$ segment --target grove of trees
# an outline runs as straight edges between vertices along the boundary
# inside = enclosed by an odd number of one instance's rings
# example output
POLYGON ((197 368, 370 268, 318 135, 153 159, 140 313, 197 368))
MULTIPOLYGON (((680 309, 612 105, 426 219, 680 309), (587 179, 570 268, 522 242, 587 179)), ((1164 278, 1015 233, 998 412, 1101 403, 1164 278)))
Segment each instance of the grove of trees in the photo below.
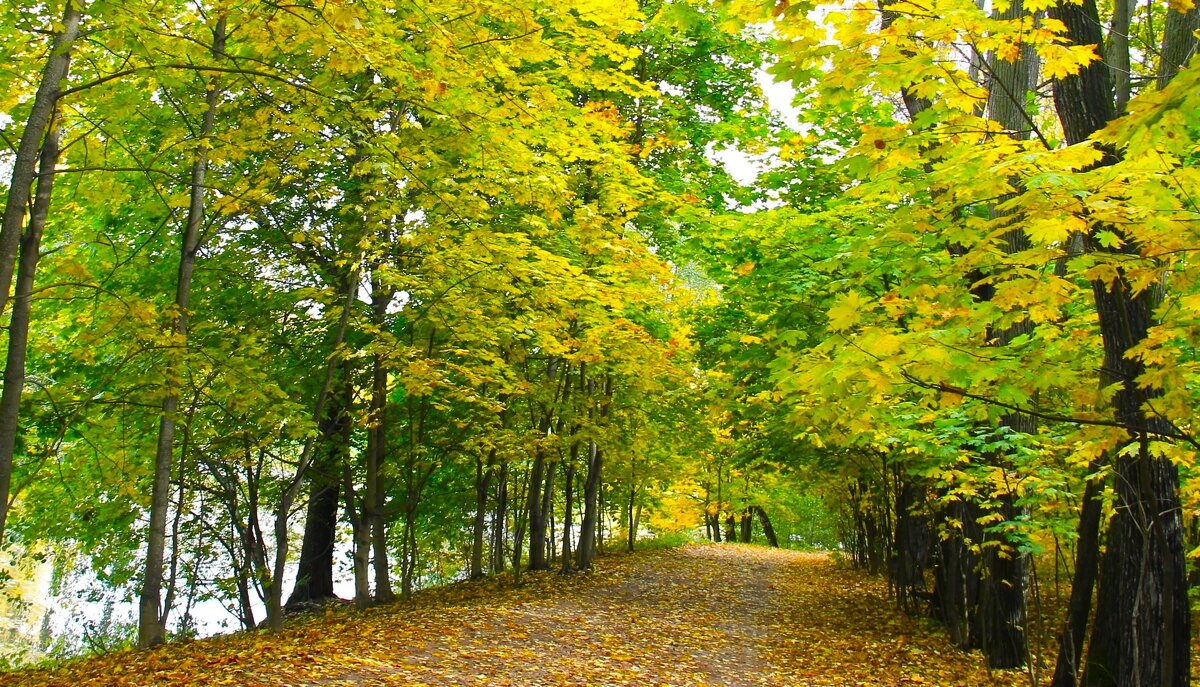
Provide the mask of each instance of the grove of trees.
POLYGON ((937 616, 963 649, 981 649, 993 668, 1030 662, 1029 603, 1040 557, 1056 556, 1069 571, 1071 596, 1059 632, 1053 685, 1189 685, 1191 588, 1200 571, 1188 555, 1200 545, 1195 464, 1200 283, 1193 255, 1200 243, 1200 65, 1193 64, 1200 14, 1191 1, 1096 4, 1094 0, 849 0, 839 3, 750 0, 393 1, 15 0, 0 7, 0 167, 8 188, 0 238, 0 299, 6 348, 0 413, 0 547, 11 564, 45 559, 137 600, 137 644, 146 648, 195 631, 195 605, 220 602, 245 630, 283 627, 285 613, 333 598, 338 555, 347 552, 357 606, 387 602, 435 582, 533 570, 589 571, 602 548, 633 548, 640 533, 688 529, 711 539, 828 546, 832 527, 848 559, 888 576, 898 604, 937 616), (771 79, 790 84, 795 99, 786 113, 768 107, 762 88, 771 79), (725 150, 759 166, 755 181, 739 185, 719 158, 725 150))

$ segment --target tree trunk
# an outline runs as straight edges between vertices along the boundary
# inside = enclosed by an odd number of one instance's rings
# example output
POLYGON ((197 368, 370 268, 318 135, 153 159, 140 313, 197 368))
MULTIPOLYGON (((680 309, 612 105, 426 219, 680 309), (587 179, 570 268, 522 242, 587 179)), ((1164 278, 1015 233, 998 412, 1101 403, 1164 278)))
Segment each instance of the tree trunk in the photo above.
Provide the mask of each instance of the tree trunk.
POLYGON ((739 527, 740 541, 743 543, 750 543, 752 539, 753 521, 750 511, 747 509, 742 512, 739 519, 739 527))
POLYGON ((563 523, 562 548, 562 563, 560 573, 568 574, 573 571, 572 562, 572 537, 575 475, 576 469, 575 465, 578 451, 578 443, 573 443, 570 452, 570 459, 566 466, 565 485, 565 503, 563 523))
POLYGON ((371 540, 370 526, 365 513, 368 509, 364 500, 359 499, 353 484, 353 470, 349 460, 343 462, 344 480, 343 490, 345 511, 351 524, 352 536, 352 562, 355 594, 354 601, 356 608, 363 610, 371 606, 369 567, 371 540))
MULTIPOLYGON (((1092 285, 1104 351, 1104 382, 1119 385, 1112 399, 1115 419, 1125 426, 1137 449, 1123 452, 1115 459, 1117 498, 1101 565, 1095 617, 1082 683, 1089 686, 1150 685, 1157 687, 1182 687, 1189 684, 1190 623, 1178 479, 1175 467, 1167 458, 1149 453, 1149 438, 1169 435, 1169 427, 1159 419, 1147 416, 1143 409, 1159 392, 1139 386, 1137 379, 1146 371, 1141 360, 1127 354, 1148 336, 1155 299, 1150 290, 1135 293, 1121 267, 1112 283, 1097 280, 1092 285)), ((1054 99, 1068 144, 1079 143, 1114 119, 1115 111, 1110 99, 1108 68, 1101 62, 1093 62, 1077 75, 1054 82, 1054 99)), ((1094 0, 1084 0, 1081 5, 1065 4, 1052 9, 1052 16, 1067 26, 1066 38, 1075 45, 1100 44, 1098 12, 1094 0)), ((1106 252, 1137 255, 1138 249, 1120 227, 1097 225, 1092 231, 1111 231, 1122 239, 1122 245, 1106 252)), ((1111 150, 1101 165, 1114 162, 1116 153, 1111 150)))
POLYGON ((78 36, 82 15, 74 0, 68 0, 64 11, 61 28, 55 36, 20 140, 12 164, 7 198, 0 228, 0 313, 6 308, 15 268, 20 241, 24 226, 40 151, 56 106, 60 85, 68 73, 71 51, 78 36))
POLYGON ((60 134, 56 118, 52 120, 41 148, 37 188, 25 235, 21 238, 19 264, 10 325, 5 367, 3 373, 3 391, 0 400, 0 540, 2 542, 7 521, 9 496, 20 414, 20 405, 26 379, 26 364, 34 282, 40 254, 40 246, 50 207, 55 176, 54 171, 60 155, 59 142, 60 134))
MULTIPOLYGON (((995 669, 1011 669, 1024 665, 1027 655, 1025 593, 1028 561, 1015 532, 1002 524, 993 531, 978 533, 984 546, 978 583, 978 644, 988 658, 988 666, 995 669)), ((1017 58, 1010 61, 993 57, 993 77, 987 105, 987 117, 1001 125, 1008 136, 1020 140, 1029 140, 1034 126, 1027 112, 1027 101, 1035 86, 1037 56, 1032 48, 1023 44, 1017 58)), ((1001 523, 1012 523, 1024 516, 1023 509, 1018 507, 1011 489, 996 487, 991 499, 994 504, 984 509, 989 516, 999 515, 1001 523)), ((1018 212, 1009 224, 1011 228, 1003 236, 1006 254, 1017 254, 1031 247, 1022 229, 1018 212)), ((1001 418, 1000 427, 1010 430, 1009 435, 1033 434, 1037 431, 1037 421, 1027 415, 1011 413, 1001 418)), ((990 334, 997 347, 1005 347, 1017 337, 1033 332, 1032 323, 1027 319, 990 334)), ((1021 1, 1017 0, 996 15, 998 19, 1017 20, 1028 15, 1021 1)), ((1002 450, 983 457, 989 464, 1006 470, 1012 465, 1009 456, 1002 450)), ((982 300, 990 300, 995 290, 990 287, 976 290, 982 300)), ((998 219, 1006 215, 992 206, 991 216, 998 219)))
MULTIPOLYGON (((545 454, 543 448, 539 447, 535 451, 535 457, 530 473, 526 507, 528 514, 529 547, 528 560, 529 571, 549 569, 545 554, 546 519, 542 510, 542 492, 545 468, 545 454)), ((544 427, 539 427, 539 440, 545 436, 545 431, 549 426, 548 421, 543 421, 544 427)))
POLYGON ((1168 9, 1160 55, 1158 75, 1158 88, 1163 89, 1195 54, 1200 46, 1200 40, 1195 37, 1196 31, 1200 30, 1200 7, 1194 4, 1190 10, 1182 13, 1172 9, 1168 9))
POLYGON ((725 525, 725 541, 730 542, 738 542, 737 529, 737 522, 733 513, 726 514, 725 525))
POLYGON ((639 532, 640 520, 643 511, 644 505, 643 503, 639 502, 635 509, 633 521, 633 529, 635 532, 639 532))
MULTIPOLYGON (((1001 546, 987 546, 984 558, 988 570, 980 581, 980 606, 981 644, 988 659, 989 667, 995 669, 1010 669, 1024 665, 1028 652, 1025 629, 1026 625, 1025 584, 1027 573, 1027 556, 1020 552, 1006 534, 1000 534, 1001 546)), ((1006 522, 1015 522, 1022 510, 1015 505, 1011 492, 997 496, 999 505, 994 512, 999 512, 1006 522)))
MULTIPOLYGON (((288 558, 289 540, 289 523, 292 506, 311 464, 317 438, 310 435, 306 439, 293 474, 276 507, 273 529, 276 547, 274 559, 269 575, 264 571, 262 584, 267 597, 266 609, 268 625, 274 633, 283 629, 283 594, 282 583, 288 558)), ((343 303, 331 348, 335 353, 327 363, 323 380, 313 410, 313 421, 320 424, 340 361, 336 353, 344 341, 359 281, 358 269, 361 252, 356 252, 350 262, 352 267, 344 285, 343 303)), ((333 497, 336 508, 337 495, 335 490, 333 497)))
MULTIPOLYGON (((519 582, 522 565, 523 544, 525 533, 526 520, 528 513, 519 507, 515 516, 512 561, 514 581, 519 582)), ((529 480, 525 475, 521 481, 521 490, 518 496, 517 503, 527 503, 529 480)))
POLYGON ((495 469, 497 450, 494 446, 489 452, 486 463, 477 456, 476 461, 476 478, 475 482, 476 500, 472 531, 472 544, 469 568, 469 578, 475 580, 484 578, 483 556, 488 500, 490 485, 495 469))
POLYGON ((627 551, 631 553, 634 551, 634 545, 636 537, 635 507, 637 492, 635 478, 636 480, 636 460, 633 460, 631 467, 631 481, 627 506, 628 535, 627 540, 627 551))
POLYGON ((900 472, 898 479, 894 541, 890 570, 893 588, 896 592, 898 605, 906 611, 915 612, 919 600, 925 596, 926 588, 924 573, 935 541, 927 518, 916 511, 923 501, 924 489, 912 478, 900 472))
MULTIPOLYGON (((379 603, 386 603, 394 600, 394 593, 391 587, 387 540, 387 522, 385 516, 385 501, 386 491, 382 482, 382 468, 386 455, 387 421, 387 371, 382 354, 377 353, 373 355, 371 409, 371 423, 368 429, 367 462, 364 515, 370 530, 369 536, 373 552, 373 569, 375 584, 374 600, 379 603)), ((374 311, 376 323, 382 326, 387 305, 392 300, 390 296, 375 304, 374 311)), ((372 293, 380 292, 376 285, 372 293)))
POLYGON ((1082 684, 1088 687, 1135 685, 1156 685, 1183 687, 1189 684, 1189 646, 1190 636, 1186 576, 1175 467, 1167 459, 1151 457, 1145 449, 1138 456, 1117 458, 1117 507, 1112 518, 1101 567, 1095 619, 1082 684))
MULTIPOLYGON (((1098 570, 1100 534, 1103 506, 1101 497, 1104 485, 1101 479, 1089 479, 1085 487, 1080 518, 1078 522, 1075 566, 1066 621, 1059 637, 1059 651, 1054 674, 1051 683, 1051 687, 1077 687, 1093 592, 1098 570)), ((1089 467, 1089 474, 1096 474, 1103 466, 1103 461, 1095 461, 1089 467)))
MULTIPOLYGON (((340 440, 349 421, 349 409, 344 406, 346 395, 344 391, 337 402, 328 404, 327 415, 318 430, 327 448, 324 459, 310 470, 310 497, 307 504, 305 523, 295 583, 286 604, 288 610, 293 611, 334 597, 333 574, 339 494, 338 473, 345 460, 347 446, 340 440)), ((349 381, 343 379, 339 382, 345 388, 349 381)))
POLYGON ((542 547, 544 566, 540 569, 550 570, 550 560, 554 551, 552 538, 553 526, 553 492, 557 463, 552 461, 547 463, 540 508, 543 528, 542 547))
POLYGON ((1129 36, 1133 6, 1136 0, 1114 0, 1113 9, 1107 43, 1104 54, 1106 62, 1110 65, 1110 72, 1113 77, 1113 89, 1115 101, 1115 112, 1124 113, 1132 92, 1131 67, 1129 36))
MULTIPOLYGON (((162 403, 154 467, 145 571, 140 595, 138 647, 146 648, 162 643, 165 638, 165 622, 170 609, 161 607, 162 567, 165 547, 166 525, 178 403, 178 388, 174 377, 178 370, 169 370, 164 381, 165 395, 162 403)), ((191 166, 189 207, 182 237, 175 300, 177 311, 174 326, 178 346, 186 350, 191 285, 205 212, 205 185, 210 145, 220 93, 214 76, 207 85, 206 105, 198 135, 199 142, 191 166)), ((223 16, 213 29, 213 56, 219 59, 225 52, 226 22, 223 16)))
MULTIPOLYGON (((597 553, 597 532, 600 522, 600 490, 602 482, 603 454, 598 444, 593 440, 588 441, 588 469, 584 485, 584 511, 581 523, 581 532, 577 555, 578 568, 582 571, 590 570, 597 553)), ((611 376, 606 376, 604 392, 605 399, 601 402, 597 414, 602 424, 607 416, 612 393, 611 376)), ((595 392, 594 380, 588 379, 589 397, 595 392)))
POLYGON ((980 648, 980 634, 978 624, 979 576, 977 572, 980 561, 975 549, 983 540, 977 523, 981 512, 975 502, 952 503, 944 517, 948 523, 955 522, 962 524, 956 527, 950 525, 950 530, 940 543, 938 549, 938 564, 935 569, 936 586, 934 591, 935 609, 940 619, 947 625, 953 642, 964 650, 980 648))
POLYGON ((767 540, 769 546, 776 548, 780 546, 772 524, 765 511, 762 507, 756 505, 749 507, 749 512, 753 515, 757 517, 763 529, 764 536, 767 540))
POLYGON ((410 599, 414 590, 416 574, 416 566, 418 562, 417 548, 416 521, 418 502, 418 492, 410 487, 405 499, 404 518, 404 535, 405 543, 403 550, 401 592, 404 599, 410 599))
POLYGON ((589 441, 588 450, 588 470, 585 478, 583 499, 584 511, 577 554, 577 566, 579 570, 584 571, 590 570, 596 554, 596 530, 598 522, 598 502, 602 465, 602 453, 595 441, 589 441))
POLYGON ((499 574, 505 570, 506 564, 507 521, 508 467, 507 461, 502 459, 497 480, 495 507, 492 526, 491 570, 493 574, 499 574))

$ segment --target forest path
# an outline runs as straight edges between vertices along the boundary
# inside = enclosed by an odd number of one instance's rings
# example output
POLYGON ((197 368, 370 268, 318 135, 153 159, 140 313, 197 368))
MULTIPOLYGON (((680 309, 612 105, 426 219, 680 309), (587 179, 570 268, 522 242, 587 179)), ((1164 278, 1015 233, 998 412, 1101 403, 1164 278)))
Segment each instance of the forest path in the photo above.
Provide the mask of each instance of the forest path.
POLYGON ((455 585, 419 595, 415 601, 360 613, 351 611, 298 620, 282 634, 239 635, 168 646, 149 653, 123 653, 78 663, 60 671, 0 676, 0 685, 310 685, 335 686, 552 685, 723 686, 727 687, 825 685, 1025 685, 1029 678, 1021 673, 986 673, 979 658, 953 650, 940 630, 897 613, 878 580, 846 570, 825 556, 739 545, 705 545, 602 558, 595 573, 564 578, 551 574, 528 575, 518 589, 503 589, 496 582, 455 585))

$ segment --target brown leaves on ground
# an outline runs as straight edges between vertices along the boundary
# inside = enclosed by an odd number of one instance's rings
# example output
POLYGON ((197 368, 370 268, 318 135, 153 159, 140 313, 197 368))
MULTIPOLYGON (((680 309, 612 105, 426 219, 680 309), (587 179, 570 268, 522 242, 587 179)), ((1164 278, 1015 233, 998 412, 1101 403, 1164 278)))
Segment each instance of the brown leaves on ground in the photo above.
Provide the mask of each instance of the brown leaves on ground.
POLYGON ((462 584, 420 595, 414 603, 297 620, 282 634, 255 633, 171 645, 148 652, 126 652, 75 663, 59 670, 0 675, 0 686, 281 685, 363 686, 524 685, 752 686, 865 685, 1024 685, 1029 680, 1022 672, 986 672, 981 657, 956 651, 936 625, 897 613, 879 580, 842 569, 826 556, 743 546, 709 545, 602 559, 599 572, 565 578, 550 574, 526 575, 521 588, 504 590, 494 583, 462 584))

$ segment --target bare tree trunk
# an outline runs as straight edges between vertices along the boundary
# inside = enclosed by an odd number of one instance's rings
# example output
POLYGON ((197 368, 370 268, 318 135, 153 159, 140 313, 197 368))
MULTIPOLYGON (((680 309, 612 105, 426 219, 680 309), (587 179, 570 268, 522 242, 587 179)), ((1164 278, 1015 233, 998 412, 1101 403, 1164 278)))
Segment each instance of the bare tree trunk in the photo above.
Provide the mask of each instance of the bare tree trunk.
POLYGON ((762 526, 764 534, 769 546, 779 548, 779 543, 777 537, 771 522, 765 511, 762 507, 756 505, 748 507, 750 514, 756 516, 762 526))
POLYGON ((565 575, 573 571, 572 560, 572 539, 574 496, 574 489, 578 443, 574 442, 570 450, 570 458, 566 466, 565 485, 565 504, 563 524, 562 547, 562 563, 560 572, 565 575))
POLYGON ((1168 9, 1163 39, 1160 54, 1160 61, 1158 73, 1158 88, 1163 89, 1197 52, 1200 42, 1195 35, 1200 28, 1200 6, 1193 4, 1192 9, 1182 13, 1172 9, 1168 9))
MULTIPOLYGON (((350 458, 350 445, 353 437, 352 408, 354 395, 351 383, 352 373, 351 366, 348 360, 344 369, 342 406, 342 424, 337 445, 345 450, 341 462, 343 477, 342 489, 345 513, 351 524, 352 536, 352 565, 355 591, 354 600, 356 608, 361 610, 370 607, 373 601, 370 591, 371 517, 372 509, 371 500, 375 495, 369 483, 370 475, 361 496, 355 488, 353 462, 350 458)), ((371 446, 367 452, 370 461, 371 446)))
POLYGON ((334 597, 333 584, 334 551, 337 535, 339 484, 338 473, 344 469, 349 456, 349 444, 346 436, 350 419, 350 409, 347 405, 352 394, 348 379, 343 378, 335 382, 340 388, 340 393, 334 394, 335 402, 326 404, 326 413, 318 428, 323 450, 321 457, 311 465, 307 475, 310 486, 295 581, 285 607, 293 611, 334 597))
MULTIPOLYGON (((1103 505, 1102 500, 1103 482, 1098 479, 1089 479, 1085 487, 1081 512, 1077 529, 1076 560, 1066 620, 1059 636, 1059 651, 1051 687, 1077 687, 1092 601, 1092 597, 1098 572, 1100 535, 1103 505)), ((1095 461, 1089 467, 1089 474, 1096 474, 1102 468, 1102 461, 1095 461)))
POLYGON ((472 544, 469 568, 469 579, 480 579, 484 577, 483 560, 483 555, 488 499, 490 484, 494 474, 497 454, 497 448, 491 447, 486 462, 476 456, 476 507, 472 530, 472 544))
POLYGON ((506 564, 508 484, 508 465, 506 460, 501 459, 497 481, 495 505, 492 526, 491 570, 493 574, 499 574, 505 570, 506 564))
POLYGON ((543 523, 542 549, 544 565, 542 569, 550 570, 550 559, 554 552, 552 535, 553 529, 553 490, 557 465, 557 461, 548 461, 546 469, 540 507, 543 523))
POLYGON ((365 501, 360 502, 363 508, 359 509, 360 501, 353 483, 354 478, 352 466, 347 460, 343 465, 343 495, 345 512, 351 524, 352 536, 352 563, 355 593, 354 599, 355 605, 360 610, 370 607, 371 601, 369 579, 369 562, 371 542, 370 529, 364 511, 368 510, 365 501))
POLYGON ((631 458, 631 470, 629 496, 627 503, 628 535, 627 540, 627 551, 633 553, 636 536, 635 507, 637 492, 636 483, 636 458, 631 458))
POLYGON ((518 509, 514 517, 515 522, 514 527, 512 561, 514 582, 519 583, 522 564, 523 544, 527 511, 519 506, 523 503, 527 504, 527 499, 529 488, 529 476, 522 476, 521 483, 521 488, 516 501, 518 509))
MULTIPOLYGON (((552 495, 553 465, 547 471, 545 449, 540 445, 535 448, 535 456, 529 479, 530 479, 527 501, 528 521, 530 542, 529 557, 529 570, 545 570, 549 569, 546 553, 547 526, 552 495)), ((539 441, 547 437, 553 425, 552 410, 546 408, 537 428, 539 441)), ((548 363, 547 378, 552 383, 558 379, 559 363, 555 358, 548 363)), ((569 386, 569 375, 564 374, 564 386, 569 386)))
MULTIPOLYGON (((526 508, 528 515, 529 547, 529 570, 543 570, 548 568, 545 558, 545 518, 541 509, 542 501, 542 485, 544 480, 545 466, 545 452, 540 446, 535 449, 535 457, 530 472, 526 508)), ((545 431, 549 426, 549 420, 543 422, 544 427, 539 427, 539 439, 545 436, 545 431)))
POLYGON ((404 534, 405 542, 402 566, 401 594, 404 599, 410 599, 414 590, 418 557, 417 551, 416 520, 418 497, 416 492, 410 488, 405 500, 404 519, 404 534))
MULTIPOLYGON (((139 608, 139 647, 148 648, 164 641, 166 619, 170 608, 160 608, 161 600, 162 570, 166 533, 166 525, 178 403, 178 392, 172 371, 165 378, 165 396, 162 403, 154 470, 146 561, 139 608)), ((217 107, 221 96, 215 76, 207 84, 206 105, 198 135, 201 144, 197 146, 191 169, 189 206, 182 239, 175 302, 178 311, 174 325, 178 346, 186 350, 191 285, 205 212, 205 183, 208 164, 209 141, 213 132, 217 107)), ((222 16, 213 29, 213 56, 219 59, 225 53, 226 21, 222 16)))
POLYGON ((587 471, 584 484, 583 504, 584 510, 581 526, 580 538, 577 553, 577 568, 581 571, 590 570, 595 557, 596 547, 596 531, 598 520, 598 498, 602 466, 602 454, 595 441, 589 441, 587 471))
MULTIPOLYGON (((387 371, 382 355, 376 353, 373 357, 371 408, 371 422, 368 433, 365 509, 364 514, 370 529, 369 537, 373 548, 373 567, 375 582, 375 602, 386 603, 394 599, 390 578, 386 532, 387 523, 384 515, 385 497, 381 473, 386 454, 387 420, 387 371)), ((381 324, 387 305, 391 301, 390 297, 374 305, 376 323, 381 324)), ((378 286, 372 291, 378 294, 378 286)))
POLYGON ((1131 94, 1132 85, 1129 35, 1133 5, 1136 0, 1114 0, 1113 10, 1105 50, 1105 61, 1109 64, 1113 80, 1113 89, 1115 101, 1115 111, 1119 114, 1124 113, 1131 94))

